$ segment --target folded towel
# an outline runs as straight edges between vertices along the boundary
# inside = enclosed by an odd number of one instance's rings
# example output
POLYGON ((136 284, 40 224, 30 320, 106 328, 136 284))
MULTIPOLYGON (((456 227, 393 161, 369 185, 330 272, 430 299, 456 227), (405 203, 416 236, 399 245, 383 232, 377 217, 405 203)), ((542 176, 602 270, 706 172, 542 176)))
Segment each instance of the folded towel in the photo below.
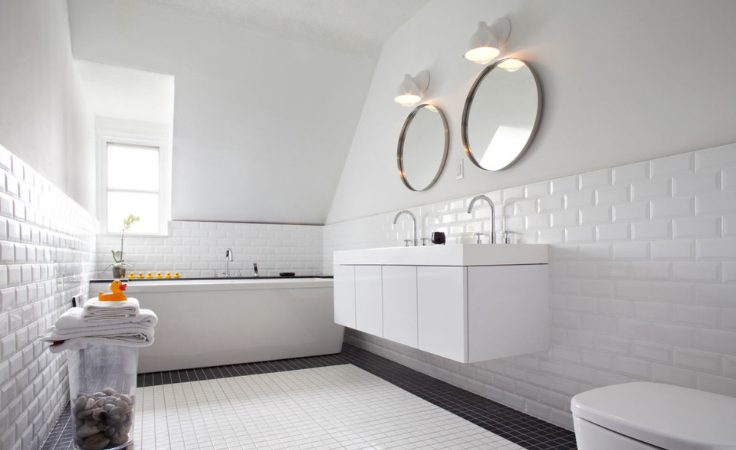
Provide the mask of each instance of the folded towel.
POLYGON ((140 348, 149 346, 153 344, 153 335, 151 332, 150 341, 143 339, 137 339, 129 337, 87 337, 70 339, 62 341, 54 341, 48 349, 53 353, 59 353, 65 350, 78 350, 84 348, 89 344, 106 345, 113 345, 134 348, 140 348))
POLYGON ((138 315, 130 317, 115 318, 109 319, 100 318, 93 320, 88 320, 84 318, 84 309, 81 307, 75 307, 64 312, 55 323, 55 328, 61 332, 68 330, 71 331, 77 331, 80 329, 94 329, 111 326, 118 326, 132 324, 147 327, 152 327, 156 325, 158 320, 156 314, 152 311, 148 309, 140 309, 138 315))
POLYGON ((125 301, 101 301, 97 299, 88 299, 83 306, 84 312, 83 317, 88 320, 94 320, 115 319, 133 317, 139 314, 140 309, 138 300, 134 298, 129 298, 125 301))
POLYGON ((79 338, 95 337, 117 339, 133 342, 153 342, 154 327, 142 326, 134 324, 124 324, 117 326, 101 326, 60 330, 53 326, 42 336, 42 340, 48 342, 56 342, 79 338))

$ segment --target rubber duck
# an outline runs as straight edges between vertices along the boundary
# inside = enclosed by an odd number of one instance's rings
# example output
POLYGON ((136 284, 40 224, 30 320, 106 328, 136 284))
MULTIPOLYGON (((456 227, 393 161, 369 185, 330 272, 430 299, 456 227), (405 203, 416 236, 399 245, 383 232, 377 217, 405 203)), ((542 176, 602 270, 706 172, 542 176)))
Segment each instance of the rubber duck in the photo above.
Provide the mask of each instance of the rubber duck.
POLYGON ((174 274, 174 278, 176 279, 179 279, 181 276, 179 272, 177 272, 174 274))
POLYGON ((152 279, 153 277, 153 276, 152 272, 147 272, 146 277, 148 279, 152 279))
POLYGON ((131 280, 136 278, 136 276, 135 272, 131 272, 128 277, 130 280, 131 278, 131 280))
POLYGON ((124 301, 128 298, 122 293, 127 289, 127 285, 119 280, 115 278, 110 285, 112 293, 108 293, 98 292, 98 300, 103 301, 124 301))
POLYGON ((159 279, 161 279, 163 276, 161 272, 157 272, 156 274, 156 278, 159 279))
POLYGON ((171 272, 166 272, 165 274, 165 278, 168 279, 170 279, 172 277, 171 272))

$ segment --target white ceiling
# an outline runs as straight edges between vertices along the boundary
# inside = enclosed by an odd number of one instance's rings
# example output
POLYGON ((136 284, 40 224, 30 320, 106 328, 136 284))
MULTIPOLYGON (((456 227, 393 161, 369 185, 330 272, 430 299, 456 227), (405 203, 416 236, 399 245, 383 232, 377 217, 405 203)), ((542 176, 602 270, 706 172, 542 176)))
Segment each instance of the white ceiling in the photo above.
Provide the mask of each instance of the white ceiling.
POLYGON ((119 119, 160 123, 169 126, 173 124, 174 102, 174 76, 79 60, 75 60, 75 64, 81 80, 85 96, 92 111, 95 116, 119 119))
POLYGON ((161 5, 194 15, 207 17, 244 26, 252 30, 342 51, 347 51, 373 57, 377 56, 384 40, 397 28, 416 13, 429 0, 137 0, 139 1, 161 5))

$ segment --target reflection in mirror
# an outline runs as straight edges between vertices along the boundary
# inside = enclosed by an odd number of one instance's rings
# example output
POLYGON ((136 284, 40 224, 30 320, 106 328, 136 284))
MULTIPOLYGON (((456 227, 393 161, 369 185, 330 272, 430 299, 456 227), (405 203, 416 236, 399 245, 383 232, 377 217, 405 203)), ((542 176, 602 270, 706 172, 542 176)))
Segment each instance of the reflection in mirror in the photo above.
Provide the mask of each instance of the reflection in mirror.
POLYGON ((538 126, 541 109, 541 89, 536 76, 527 64, 517 59, 506 59, 497 62, 485 69, 476 80, 467 97, 462 117, 462 137, 465 150, 472 162, 482 169, 496 171, 508 167, 516 161, 531 143, 538 126))
POLYGON ((415 191, 423 191, 429 189, 438 179, 445 164, 449 146, 449 132, 446 118, 444 114, 438 107, 427 104, 423 104, 416 107, 409 115, 405 121, 400 135, 397 154, 400 178, 408 188, 415 191))

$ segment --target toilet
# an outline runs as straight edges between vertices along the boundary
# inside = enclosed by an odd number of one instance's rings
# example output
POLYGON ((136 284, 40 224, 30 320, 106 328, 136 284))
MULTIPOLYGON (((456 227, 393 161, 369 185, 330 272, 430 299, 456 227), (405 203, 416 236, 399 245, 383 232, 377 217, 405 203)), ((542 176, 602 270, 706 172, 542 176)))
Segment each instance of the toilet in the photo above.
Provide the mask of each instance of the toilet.
POLYGON ((717 450, 736 449, 736 398, 682 387, 650 382, 632 382, 594 389, 574 396, 571 403, 578 450, 648 450, 657 449, 680 450, 717 450))

